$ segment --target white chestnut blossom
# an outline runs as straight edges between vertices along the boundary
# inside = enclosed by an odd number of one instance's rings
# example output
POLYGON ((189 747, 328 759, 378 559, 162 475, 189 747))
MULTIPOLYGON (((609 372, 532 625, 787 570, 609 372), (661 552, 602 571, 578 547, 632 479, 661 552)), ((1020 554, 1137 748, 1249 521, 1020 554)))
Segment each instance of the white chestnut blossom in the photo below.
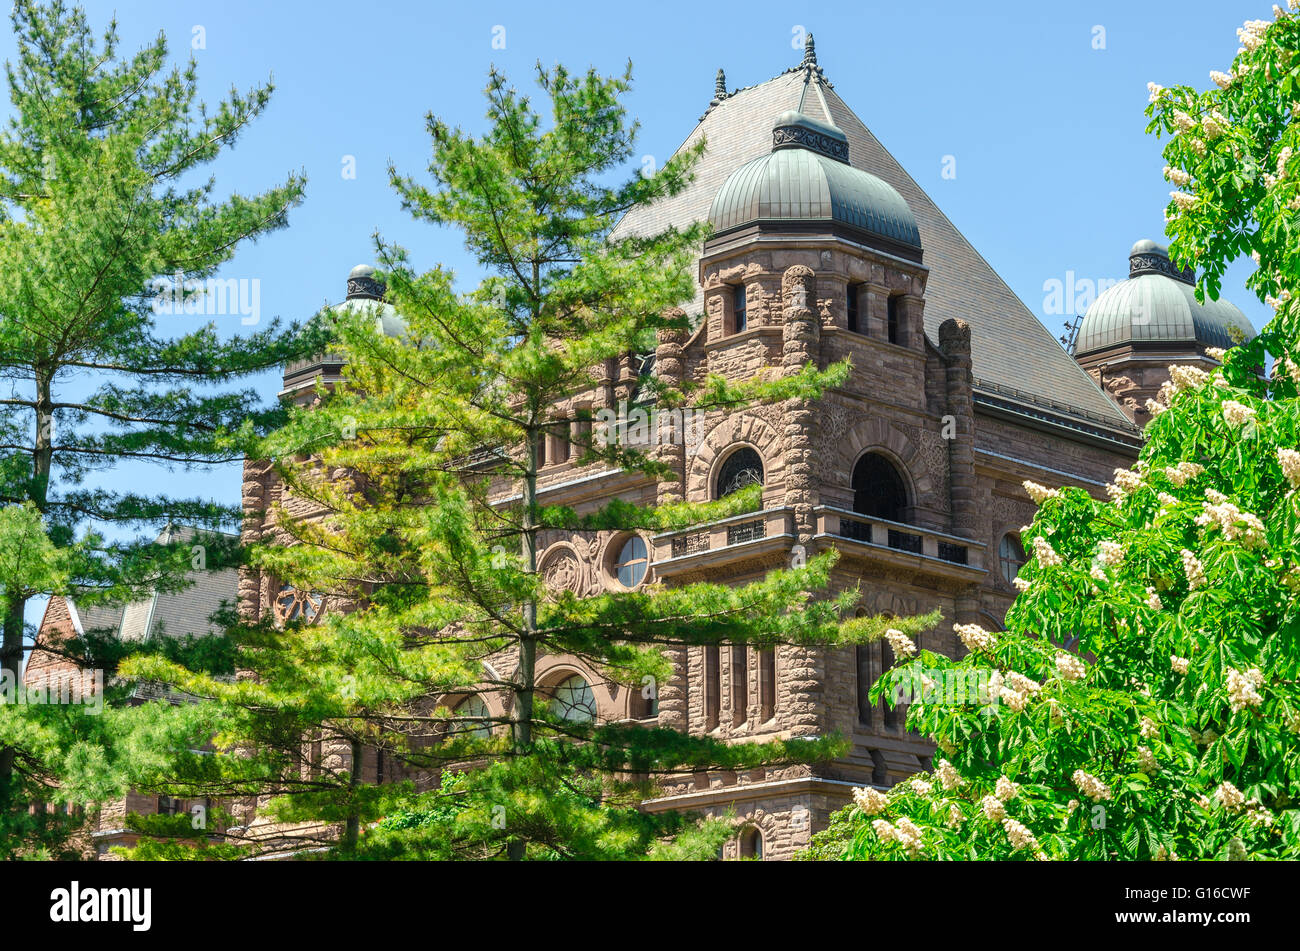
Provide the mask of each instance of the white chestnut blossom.
POLYGON ((1147 606, 1156 611, 1163 610, 1163 603, 1160 598, 1154 587, 1147 586, 1145 594, 1147 595, 1146 602, 1147 606))
POLYGON ((1260 706, 1264 699, 1258 692, 1257 688, 1262 686, 1264 678, 1262 671, 1258 668, 1251 668, 1245 671, 1230 668, 1227 673, 1227 689, 1230 705, 1234 713, 1251 706, 1260 706))
POLYGON ((1036 849, 1038 845, 1036 839, 1026 826, 1014 819, 1008 817, 1003 819, 1002 825, 1014 850, 1015 849, 1030 848, 1036 849))
POLYGON ((883 811, 888 806, 888 797, 873 787, 860 787, 853 790, 854 803, 867 815, 876 815, 883 811))
POLYGON ((1070 653, 1058 652, 1055 657, 1055 665, 1062 679, 1070 682, 1082 680, 1086 675, 1086 665, 1078 658, 1070 653))
POLYGON ((1225 421, 1231 426, 1240 427, 1251 421, 1255 415, 1255 410, 1248 406, 1237 401, 1225 400, 1222 406, 1222 414, 1225 421))
POLYGON ((1284 475, 1293 488, 1300 488, 1300 452, 1292 449, 1280 448, 1277 451, 1277 457, 1284 475))
POLYGON ((1167 467, 1163 470, 1166 476, 1175 486, 1182 487, 1190 479, 1195 478, 1204 473, 1204 467, 1198 464, 1184 461, 1179 463, 1176 467, 1167 467))
POLYGON ((916 645, 901 631, 894 629, 887 629, 884 636, 898 657, 911 657, 917 653, 916 645))
POLYGON ((989 650, 994 646, 996 639, 992 633, 975 624, 955 624, 953 629, 969 651, 989 650))
POLYGON ((1189 590, 1194 590, 1205 585, 1207 580, 1202 563, 1190 550, 1184 549, 1180 553, 1183 569, 1189 585, 1189 590))
POLYGON ((1047 540, 1040 536, 1036 536, 1032 542, 1035 557, 1041 566, 1048 567, 1061 565, 1064 561, 1047 540))
POLYGON ((1011 781, 1005 776, 1000 776, 995 785, 995 790, 994 795, 1000 800, 1005 802, 1017 796, 1019 789, 1019 784, 1011 781))
POLYGON ((1256 547, 1264 543, 1264 525, 1258 517, 1248 512, 1244 512, 1220 494, 1215 493, 1215 499, 1204 505, 1202 513, 1196 517, 1195 523, 1203 528, 1218 528, 1227 540, 1241 540, 1246 547, 1256 547))
POLYGON ((1080 769, 1076 769, 1072 775, 1072 781, 1080 791, 1095 801, 1109 800, 1112 794, 1110 788, 1098 778, 1080 769))
POLYGON ((1209 379, 1209 374, 1205 371, 1193 366, 1181 365, 1171 365, 1169 369, 1172 386, 1175 393, 1179 393, 1189 389, 1194 389, 1203 386, 1209 379))
POLYGON ((1018 576, 1012 579, 1012 584, 1022 593, 1028 590, 1032 586, 1032 582, 1018 576))
POLYGON ((1184 658, 1177 655, 1171 655, 1170 661, 1172 670, 1179 675, 1187 675, 1190 662, 1188 658, 1184 658))
POLYGON ((1099 543, 1099 560, 1105 565, 1113 567, 1119 565, 1124 560, 1124 550, 1123 546, 1116 542, 1104 540, 1099 543))
POLYGON ((936 776, 945 789, 949 790, 953 790, 962 785, 963 781, 954 766, 946 759, 941 759, 935 772, 936 776))
POLYGON ((1040 505, 1048 499, 1056 498, 1060 496, 1060 489, 1052 489, 1032 481, 1033 480, 1024 480, 1023 487, 1035 504, 1040 505))
POLYGON ((1215 796, 1223 807, 1231 811, 1238 811, 1245 804, 1245 795, 1230 782, 1225 780, 1215 789, 1215 796))
POLYGON ((996 822, 1000 822, 1006 815, 1005 806, 1001 800, 992 795, 986 795, 981 800, 981 808, 985 816, 990 820, 996 822))

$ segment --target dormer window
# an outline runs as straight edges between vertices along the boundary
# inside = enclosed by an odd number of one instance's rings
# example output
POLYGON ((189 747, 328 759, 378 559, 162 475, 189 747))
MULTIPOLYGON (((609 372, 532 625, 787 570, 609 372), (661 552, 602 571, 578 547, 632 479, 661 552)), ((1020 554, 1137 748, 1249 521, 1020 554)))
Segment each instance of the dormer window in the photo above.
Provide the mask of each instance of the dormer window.
POLYGON ((733 333, 741 333, 747 329, 747 314, 746 287, 742 284, 735 287, 733 301, 733 333))

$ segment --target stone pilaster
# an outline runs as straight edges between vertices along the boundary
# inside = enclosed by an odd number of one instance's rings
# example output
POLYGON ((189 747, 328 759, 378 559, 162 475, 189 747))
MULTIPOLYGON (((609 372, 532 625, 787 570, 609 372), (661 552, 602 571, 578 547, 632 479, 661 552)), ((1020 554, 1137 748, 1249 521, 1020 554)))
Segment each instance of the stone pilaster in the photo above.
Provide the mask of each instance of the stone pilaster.
POLYGON ((964 321, 949 318, 939 327, 939 348, 945 359, 945 384, 948 414, 955 418, 955 435, 948 441, 953 533, 970 537, 975 531, 979 520, 976 509, 974 461, 973 380, 969 325, 964 321))

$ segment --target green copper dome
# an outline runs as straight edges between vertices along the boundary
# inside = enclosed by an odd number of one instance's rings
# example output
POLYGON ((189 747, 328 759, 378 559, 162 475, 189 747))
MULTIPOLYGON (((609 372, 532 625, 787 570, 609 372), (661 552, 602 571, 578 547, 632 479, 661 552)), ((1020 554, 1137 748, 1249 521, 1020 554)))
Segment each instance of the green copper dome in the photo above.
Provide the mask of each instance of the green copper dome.
POLYGON ((773 151, 741 166, 729 176, 715 197, 708 216, 715 235, 752 224, 793 223, 836 223, 919 251, 921 245, 917 224, 904 198, 886 182, 849 164, 847 137, 837 128, 814 121, 801 113, 789 110, 777 119, 773 133, 773 151))
POLYGON ((1172 262, 1165 247, 1145 239, 1135 243, 1130 253, 1130 277, 1101 293, 1088 309, 1080 326, 1074 350, 1076 356, 1127 344, 1154 343, 1193 343, 1202 347, 1227 348, 1254 336, 1253 326, 1238 308, 1225 300, 1196 301, 1194 290, 1194 279, 1189 272, 1179 270, 1172 262))

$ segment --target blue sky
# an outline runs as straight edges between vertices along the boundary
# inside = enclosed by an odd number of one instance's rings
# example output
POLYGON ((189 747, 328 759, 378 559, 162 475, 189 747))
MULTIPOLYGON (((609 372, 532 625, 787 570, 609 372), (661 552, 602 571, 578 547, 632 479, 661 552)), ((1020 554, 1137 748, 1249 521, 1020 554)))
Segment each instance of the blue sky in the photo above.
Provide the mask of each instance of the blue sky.
MULTIPOLYGON (((340 300, 349 268, 373 258, 371 236, 377 230, 409 247, 418 265, 449 264, 467 281, 475 276, 457 234, 408 221, 386 183, 387 163, 412 174, 422 171, 430 149, 423 118, 429 110, 452 123, 482 129, 485 73, 493 62, 524 87, 537 60, 616 73, 632 60, 636 86, 627 104, 643 125, 638 154, 664 159, 683 141, 708 103, 718 66, 725 68, 730 89, 759 83, 800 61, 803 30, 815 33, 820 63, 840 94, 1032 310, 1058 335, 1062 317, 1044 314, 1045 283, 1124 278, 1130 244, 1141 236, 1161 239, 1169 185, 1161 177, 1160 141, 1145 134, 1146 82, 1208 84, 1209 69, 1226 69, 1237 47, 1235 30, 1245 19, 1270 17, 1270 1, 1206 0, 1174 4, 1009 2, 987 5, 944 3, 637 3, 609 4, 350 2, 275 3, 244 0, 141 0, 116 4, 92 0, 86 6, 93 23, 103 25, 116 10, 125 49, 134 49, 163 29, 178 61, 194 51, 204 96, 212 103, 232 84, 243 88, 274 75, 277 90, 270 109, 213 169, 223 190, 256 191, 301 168, 309 176, 306 199, 286 229, 240 250, 222 276, 260 280, 262 316, 304 319, 326 302, 340 300), (955 178, 942 177, 946 155, 955 159, 955 178), (343 177, 346 158, 354 158, 355 178, 343 177)), ((238 466, 178 478, 162 471, 124 471, 105 477, 118 484, 209 495, 234 504, 240 495, 238 466)), ((1249 260, 1230 269, 1223 291, 1259 328, 1267 310, 1243 289, 1249 260)), ((265 398, 273 399, 280 380, 270 373, 256 383, 265 398)), ((201 323, 198 318, 166 317, 180 332, 201 323)), ((3 30, 0 57, 12 58, 13 36, 3 30)), ((241 333, 238 316, 217 319, 228 333, 241 333)))

